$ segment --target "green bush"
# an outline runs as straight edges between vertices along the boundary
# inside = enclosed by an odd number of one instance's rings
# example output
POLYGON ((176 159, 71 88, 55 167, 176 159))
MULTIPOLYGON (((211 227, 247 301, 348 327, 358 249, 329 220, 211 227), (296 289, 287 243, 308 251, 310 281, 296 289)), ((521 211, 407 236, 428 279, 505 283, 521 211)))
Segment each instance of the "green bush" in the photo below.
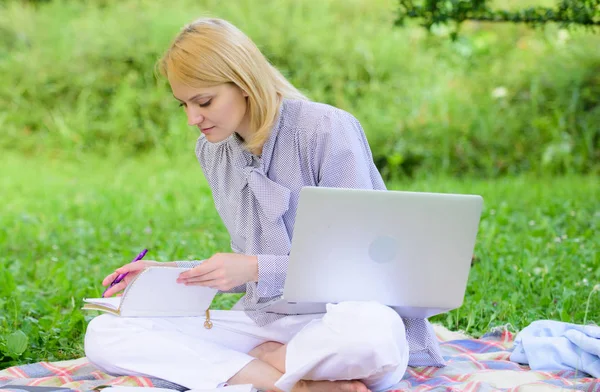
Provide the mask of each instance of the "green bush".
POLYGON ((99 2, 51 1, 37 4, 10 2, 0 6, 0 149, 66 155, 157 152, 175 155, 191 152, 197 133, 188 127, 165 82, 154 80, 153 65, 182 25, 203 14, 226 18, 236 24, 257 42, 269 59, 312 99, 336 105, 353 113, 363 124, 373 149, 376 162, 387 178, 430 173, 492 176, 523 172, 546 173, 599 173, 600 124, 600 36, 578 31, 569 32, 550 26, 541 31, 512 25, 465 24, 458 41, 447 40, 448 30, 438 27, 429 34, 416 26, 401 28, 393 26, 398 9, 395 0, 320 1, 302 0, 252 1, 106 1, 99 2))
POLYGON ((400 6, 397 24, 402 26, 407 18, 418 19, 423 26, 429 29, 436 24, 452 25, 456 28, 453 37, 457 36, 461 23, 467 20, 506 23, 526 23, 532 26, 542 26, 548 23, 559 23, 561 27, 582 26, 591 30, 600 26, 600 0, 555 0, 550 8, 545 4, 523 4, 515 9, 504 9, 506 1, 500 2, 489 0, 398 0, 400 6))

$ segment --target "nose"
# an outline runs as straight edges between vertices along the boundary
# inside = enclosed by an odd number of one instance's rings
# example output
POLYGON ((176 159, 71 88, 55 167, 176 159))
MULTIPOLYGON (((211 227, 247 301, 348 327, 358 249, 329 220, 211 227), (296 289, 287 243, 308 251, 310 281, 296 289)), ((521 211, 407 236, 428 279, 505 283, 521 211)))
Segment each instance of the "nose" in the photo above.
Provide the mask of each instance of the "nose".
POLYGON ((198 108, 190 107, 186 108, 186 112, 188 120, 188 125, 193 126, 199 125, 200 124, 204 121, 205 117, 204 116, 198 108))

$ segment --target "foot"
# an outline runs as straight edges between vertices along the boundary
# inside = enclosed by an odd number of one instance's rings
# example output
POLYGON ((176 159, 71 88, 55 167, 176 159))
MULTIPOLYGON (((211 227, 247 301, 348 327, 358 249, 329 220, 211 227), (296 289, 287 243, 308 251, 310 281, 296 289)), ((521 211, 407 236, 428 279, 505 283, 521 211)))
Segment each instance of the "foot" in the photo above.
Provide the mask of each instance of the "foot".
POLYGON ((302 380, 293 387, 292 392, 371 392, 366 386, 365 384, 359 381, 352 380, 346 381, 347 380, 339 381, 306 381, 302 380))

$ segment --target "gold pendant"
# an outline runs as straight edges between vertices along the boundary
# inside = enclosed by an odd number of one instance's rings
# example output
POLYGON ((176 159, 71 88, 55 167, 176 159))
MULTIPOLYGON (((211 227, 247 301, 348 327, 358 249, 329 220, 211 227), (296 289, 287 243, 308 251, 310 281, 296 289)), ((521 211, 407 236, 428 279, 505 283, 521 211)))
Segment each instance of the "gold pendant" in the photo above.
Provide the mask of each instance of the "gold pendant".
POLYGON ((206 312, 206 319, 204 323, 204 327, 207 329, 211 329, 213 326, 213 324, 211 320, 210 321, 210 316, 209 309, 207 309, 206 312))

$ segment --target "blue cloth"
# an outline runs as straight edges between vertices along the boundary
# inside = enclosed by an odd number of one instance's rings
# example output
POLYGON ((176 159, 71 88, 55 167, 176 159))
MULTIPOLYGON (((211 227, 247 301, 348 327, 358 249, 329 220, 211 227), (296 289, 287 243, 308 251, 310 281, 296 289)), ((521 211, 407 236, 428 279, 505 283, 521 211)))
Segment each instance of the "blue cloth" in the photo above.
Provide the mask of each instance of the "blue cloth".
POLYGON ((530 365, 531 370, 579 370, 587 373, 596 378, 600 378, 600 327, 590 325, 586 326, 547 320, 541 320, 532 323, 517 335, 513 352, 510 357, 511 361, 530 365))

